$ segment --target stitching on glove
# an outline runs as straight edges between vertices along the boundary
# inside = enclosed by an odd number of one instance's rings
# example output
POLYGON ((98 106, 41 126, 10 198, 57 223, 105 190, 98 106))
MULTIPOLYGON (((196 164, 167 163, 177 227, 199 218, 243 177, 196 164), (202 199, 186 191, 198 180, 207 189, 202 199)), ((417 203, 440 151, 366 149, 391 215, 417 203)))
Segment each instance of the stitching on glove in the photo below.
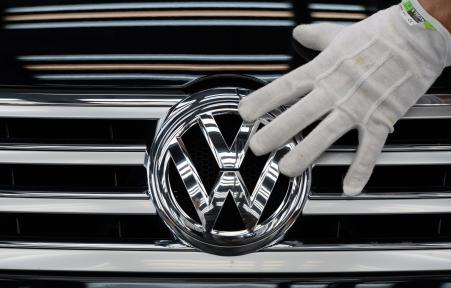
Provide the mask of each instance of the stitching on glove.
POLYGON ((347 60, 350 60, 369 48, 377 41, 377 37, 374 37, 373 39, 366 44, 361 48, 356 51, 356 52, 346 56, 346 55, 340 58, 330 69, 319 75, 315 78, 315 82, 319 82, 319 81, 324 79, 332 74, 339 67, 347 60))
POLYGON ((346 94, 347 95, 335 103, 334 104, 334 108, 332 109, 337 109, 345 113, 358 124, 362 123, 361 122, 352 112, 347 110, 345 105, 344 105, 346 101, 347 101, 354 95, 357 90, 364 82, 369 77, 379 69, 385 63, 390 59, 392 58, 392 53, 388 52, 384 54, 384 55, 378 63, 364 74, 360 78, 356 83, 352 89, 346 94))
MULTIPOLYGON (((372 106, 366 115, 363 120, 363 125, 366 125, 375 112, 384 101, 397 89, 413 76, 413 75, 409 70, 406 74, 391 87, 384 93, 382 97, 377 100, 372 106)), ((393 131, 393 126, 389 124, 390 133, 394 132, 393 131)))
POLYGON ((351 90, 347 93, 345 97, 341 98, 340 100, 336 102, 335 106, 341 106, 353 96, 357 90, 357 89, 361 87, 365 81, 366 80, 380 68, 390 59, 393 57, 391 53, 390 52, 386 52, 382 57, 378 63, 377 63, 370 69, 359 78, 354 85, 351 90))

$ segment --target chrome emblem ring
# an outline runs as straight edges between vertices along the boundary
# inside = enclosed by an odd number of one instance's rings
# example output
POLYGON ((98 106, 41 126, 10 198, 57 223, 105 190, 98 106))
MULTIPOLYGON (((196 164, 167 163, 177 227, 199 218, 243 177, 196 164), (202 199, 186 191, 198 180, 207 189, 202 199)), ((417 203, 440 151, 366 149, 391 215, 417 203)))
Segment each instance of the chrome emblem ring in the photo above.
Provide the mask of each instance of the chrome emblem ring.
POLYGON ((280 240, 301 212, 308 187, 310 170, 297 178, 288 178, 278 172, 278 163, 283 156, 296 146, 296 138, 271 154, 265 156, 262 167, 257 167, 258 171, 242 171, 243 162, 252 153, 249 148, 249 140, 261 125, 266 125, 282 111, 274 111, 267 114, 255 123, 242 122, 233 135, 232 141, 226 141, 222 130, 231 128, 226 125, 219 126, 216 119, 222 115, 234 115, 238 119, 237 109, 239 101, 246 95, 244 91, 232 88, 222 88, 204 91, 186 98, 173 107, 162 124, 153 143, 148 150, 146 164, 148 175, 149 191, 158 213, 176 237, 184 243, 209 253, 228 256, 244 254, 256 251, 273 244, 280 240), (194 141, 203 140, 206 146, 202 153, 210 153, 212 163, 198 162, 193 160, 201 148, 196 145, 189 146, 185 140, 191 128, 201 130, 194 141), (232 199, 244 227, 232 229, 223 229, 217 226, 219 222, 233 221, 233 218, 228 218, 225 203, 228 198, 232 199), (202 176, 215 170, 207 167, 219 168, 212 186, 208 189, 202 176), (248 187, 242 176, 242 172, 257 172, 253 187, 248 187), (268 204, 272 198, 280 198, 276 206, 268 204), (203 167, 208 164, 217 166, 203 167), (176 181, 183 183, 177 186, 176 181), (283 183, 282 176, 287 179, 283 183), (201 167, 205 173, 200 173, 201 167))

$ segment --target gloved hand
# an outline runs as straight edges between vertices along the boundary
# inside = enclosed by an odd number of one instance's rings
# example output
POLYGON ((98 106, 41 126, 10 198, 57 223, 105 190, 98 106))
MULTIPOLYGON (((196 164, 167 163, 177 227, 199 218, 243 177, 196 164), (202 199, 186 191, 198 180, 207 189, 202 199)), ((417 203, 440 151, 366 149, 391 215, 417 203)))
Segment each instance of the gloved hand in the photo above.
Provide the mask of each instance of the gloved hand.
POLYGON ((393 130, 393 126, 424 94, 438 77, 446 66, 451 65, 451 37, 448 31, 415 0, 404 0, 403 4, 397 5, 373 15, 365 20, 344 28, 333 25, 304 25, 295 29, 294 36, 305 46, 319 50, 325 49, 320 55, 307 64, 276 80, 242 100, 239 107, 239 113, 245 121, 255 121, 264 114, 282 105, 296 103, 255 134, 250 143, 250 147, 256 155, 265 154, 281 146, 313 122, 324 117, 318 126, 290 152, 280 162, 279 169, 284 174, 292 177, 299 175, 311 165, 327 148, 348 131, 355 128, 359 130, 359 145, 356 156, 344 180, 343 190, 346 195, 355 195, 361 192, 368 181, 388 134, 393 130))

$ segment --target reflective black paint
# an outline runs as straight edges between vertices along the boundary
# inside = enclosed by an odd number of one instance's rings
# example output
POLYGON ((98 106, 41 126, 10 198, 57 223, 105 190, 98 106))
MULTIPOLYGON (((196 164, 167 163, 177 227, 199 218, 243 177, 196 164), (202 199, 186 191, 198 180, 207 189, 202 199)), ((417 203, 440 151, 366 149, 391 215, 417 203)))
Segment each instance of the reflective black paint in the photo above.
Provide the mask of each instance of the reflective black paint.
MULTIPOLYGON (((271 81, 303 63, 296 53, 291 40, 291 30, 300 23, 334 20, 340 22, 355 21, 378 10, 397 2, 376 0, 360 1, 238 1, 167 1, 135 0, 130 2, 115 0, 98 1, 75 0, 62 1, 50 0, 30 0, 16 1, 8 0, 1 3, 0 54, 0 86, 22 86, 93 87, 117 86, 130 87, 183 86, 207 75, 228 74, 247 75, 258 78, 262 81, 271 81), (341 4, 344 10, 352 19, 332 19, 333 13, 342 11, 323 4, 341 4), (324 6, 311 6, 319 3, 324 6)), ((449 74, 438 82, 440 87, 451 86, 449 74)))

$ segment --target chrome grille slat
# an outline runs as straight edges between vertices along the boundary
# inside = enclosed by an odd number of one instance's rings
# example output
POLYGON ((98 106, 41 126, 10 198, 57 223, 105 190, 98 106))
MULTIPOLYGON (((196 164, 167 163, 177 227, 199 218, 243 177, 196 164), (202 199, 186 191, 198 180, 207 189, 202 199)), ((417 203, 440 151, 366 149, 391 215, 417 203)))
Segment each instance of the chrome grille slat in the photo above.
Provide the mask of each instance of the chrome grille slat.
POLYGON ((53 144, 44 145, 22 144, 0 144, 0 163, 47 164, 68 164, 75 165, 79 164, 88 165, 144 165, 144 157, 145 145, 71 145, 53 144))
POLYGON ((94 151, 64 150, 44 150, 0 150, 0 162, 4 164, 46 164, 89 165, 144 165, 144 154, 142 149, 134 151, 94 151))
MULTIPOLYGON (((62 200, 80 199, 84 200, 97 199, 120 199, 126 201, 136 199, 150 200, 148 195, 147 191, 137 192, 73 192, 69 191, 61 192, 54 191, 50 192, 46 191, 30 191, 12 190, 8 190, 0 189, 0 197, 23 198, 58 198, 62 200)), ((63 211, 55 211, 53 210, 49 212, 56 212, 60 213, 63 211)), ((9 210, 5 210, 5 212, 10 212, 9 210)), ((92 211, 90 212, 94 213, 97 211, 92 211)), ((18 205, 21 205, 19 201, 18 205)), ((17 211, 25 212, 21 210, 17 211)))
POLYGON ((37 270, 54 271, 95 272, 138 272, 187 273, 229 273, 341 273, 372 272, 429 272, 448 271, 451 264, 451 251, 442 249, 355 251, 329 251, 325 252, 309 251, 263 251, 237 257, 220 257, 200 252, 189 250, 182 253, 175 253, 169 249, 162 251, 129 251, 119 250, 47 249, 31 249, 5 248, 1 250, 0 269, 24 270, 33 271, 37 270), (24 261, 24 259, 33 259, 33 261, 24 261))
POLYGON ((404 119, 447 119, 451 118, 451 106, 447 105, 438 105, 436 106, 417 106, 412 108, 404 117, 404 119))
MULTIPOLYGON (((382 152, 378 159, 377 165, 423 165, 434 164, 438 165, 443 164, 451 164, 451 150, 440 151, 432 150, 430 151, 419 151, 413 152, 409 151, 403 152, 382 152)), ((314 165, 321 165, 325 166, 330 165, 351 165, 355 155, 354 152, 326 152, 316 161, 314 165)), ((412 150, 415 150, 415 147, 411 147, 412 150)))
MULTIPOLYGON (((19 146, 6 146, 0 146, 0 163, 56 164, 119 165, 144 165, 145 147, 141 145, 119 146, 78 146, 70 145, 66 146, 62 145, 41 145, 33 146, 29 145, 19 146)), ((432 165, 451 164, 451 149, 447 147, 432 149, 426 149, 420 146, 417 147, 413 146, 406 148, 394 148, 382 153, 377 163, 380 165, 432 165)), ((334 165, 350 165, 354 157, 354 151, 350 149, 346 151, 331 151, 327 152, 316 161, 314 165, 330 166, 334 165)))
POLYGON ((389 196, 383 199, 366 199, 362 197, 356 199, 336 198, 334 200, 322 199, 311 199, 307 202, 303 211, 303 215, 354 215, 369 214, 373 215, 394 214, 411 214, 434 213, 451 213, 451 195, 448 195, 448 198, 429 198, 420 197, 416 199, 397 199, 389 196))
MULTIPOLYGON (((5 197, 1 199, 0 212, 61 213, 76 213, 123 214, 155 214, 156 212, 152 202, 148 199, 138 199, 134 200, 126 199, 118 199, 125 195, 121 194, 115 195, 115 199, 107 194, 101 198, 112 198, 114 199, 89 199, 86 195, 84 199, 67 197, 58 199, 46 198, 35 198, 39 195, 27 194, 28 197, 21 197, 16 195, 15 198, 5 197)), ((451 198, 438 198, 398 199, 394 198, 374 199, 366 199, 362 197, 357 199, 308 199, 303 210, 303 215, 353 215, 370 214, 374 215, 383 214, 410 214, 433 213, 451 213, 451 198)), ((142 194, 136 194, 136 197, 143 198, 142 194)), ((133 195, 127 195, 127 198, 133 198, 133 195)))
POLYGON ((21 118, 60 118, 83 119, 159 119, 164 117, 169 109, 169 107, 134 107, 130 106, 126 107, 110 106, 86 106, 82 105, 78 106, 59 105, 39 105, 35 106, 31 105, 0 105, 0 114, 2 117, 21 118))
POLYGON ((95 213, 102 214, 119 214, 123 215, 138 214, 156 214, 156 211, 152 202, 148 199, 142 199, 142 195, 138 195, 141 199, 105 199, 98 197, 101 199, 77 198, 53 198, 13 197, 0 197, 1 204, 0 206, 1 212, 20 213, 52 213, 91 214, 95 213))

